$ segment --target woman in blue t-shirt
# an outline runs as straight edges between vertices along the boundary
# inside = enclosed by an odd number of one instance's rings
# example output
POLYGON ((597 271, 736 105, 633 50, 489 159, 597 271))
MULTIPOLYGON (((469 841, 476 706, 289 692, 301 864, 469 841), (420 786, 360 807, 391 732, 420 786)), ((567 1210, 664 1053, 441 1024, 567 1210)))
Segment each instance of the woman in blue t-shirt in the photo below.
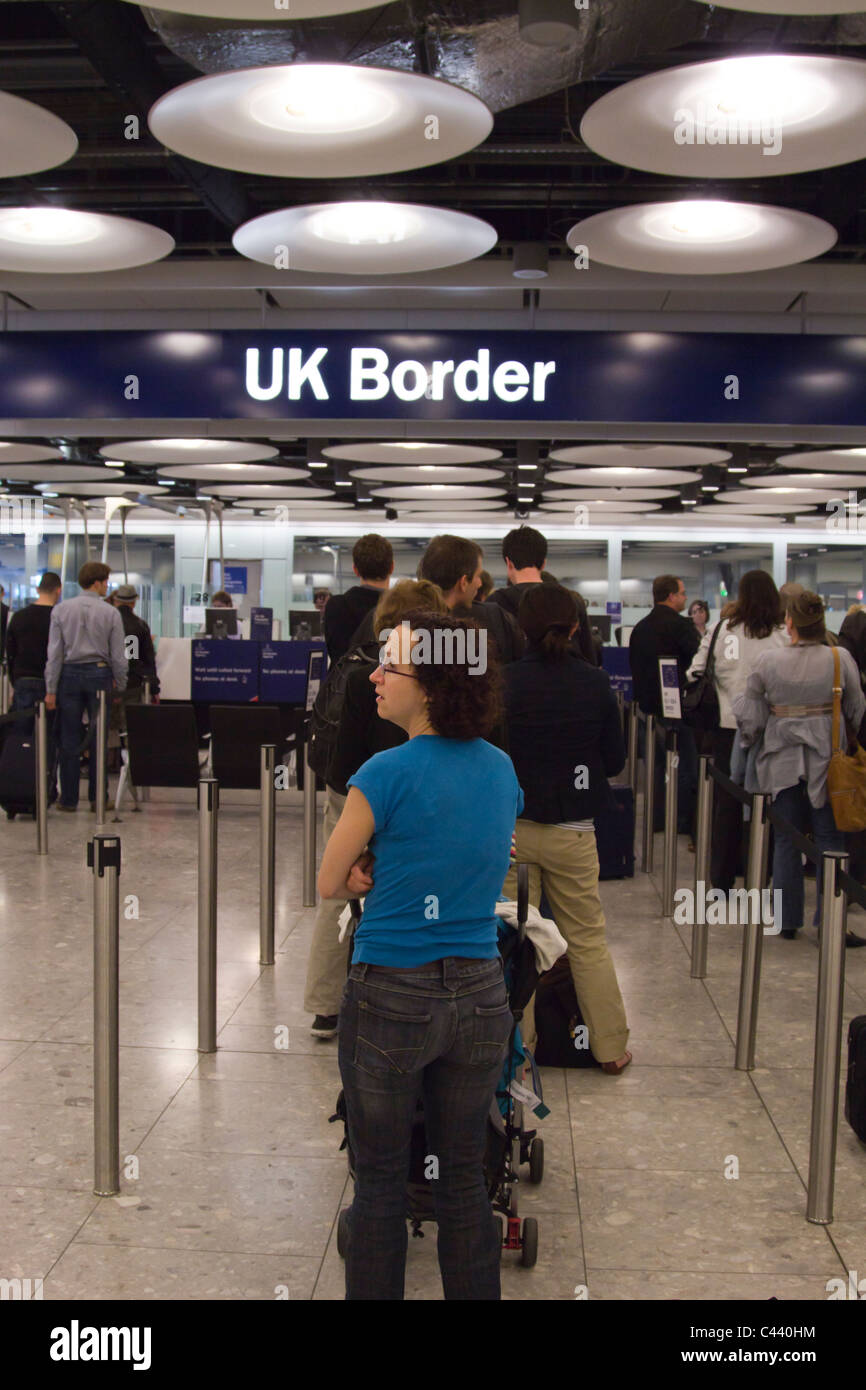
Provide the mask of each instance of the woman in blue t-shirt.
POLYGON ((346 1275, 348 1299, 400 1300, 403 1296, 407 1241, 406 1192, 413 1122, 419 1098, 423 1099, 430 1171, 439 1232, 438 1249, 445 1299, 499 1299, 500 1236, 481 1173, 488 1117, 512 1025, 498 949, 495 904, 508 866, 511 837, 523 799, 510 758, 483 739, 499 714, 499 671, 486 661, 486 632, 473 621, 413 611, 386 641, 382 663, 373 674, 379 715, 407 730, 408 742, 372 756, 349 780, 346 806, 324 852, 318 883, 322 897, 366 895, 339 1022, 339 1058, 355 1167, 355 1196, 348 1222, 346 1275))

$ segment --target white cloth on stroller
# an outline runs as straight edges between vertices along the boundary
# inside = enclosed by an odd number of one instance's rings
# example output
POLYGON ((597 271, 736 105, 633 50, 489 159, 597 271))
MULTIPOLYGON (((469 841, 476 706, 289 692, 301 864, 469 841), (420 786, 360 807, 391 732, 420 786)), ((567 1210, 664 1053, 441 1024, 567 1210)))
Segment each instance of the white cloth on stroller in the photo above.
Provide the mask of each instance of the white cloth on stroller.
MULTIPOLYGON (((567 950, 567 943, 552 920, 542 916, 537 908, 529 906, 527 914, 526 932, 534 947, 539 974, 550 969, 567 950)), ((495 912, 516 930, 518 910, 516 901, 508 900, 496 903, 495 912)), ((339 917, 339 942, 345 942, 351 920, 351 907, 348 903, 339 917)))
MULTIPOLYGON (((567 950, 567 943, 553 920, 543 917, 537 908, 529 906, 527 911, 526 934, 534 946, 538 971, 542 973, 550 969, 567 950)), ((516 901, 508 900, 496 903, 495 912, 516 930, 517 927, 518 908, 516 901)))

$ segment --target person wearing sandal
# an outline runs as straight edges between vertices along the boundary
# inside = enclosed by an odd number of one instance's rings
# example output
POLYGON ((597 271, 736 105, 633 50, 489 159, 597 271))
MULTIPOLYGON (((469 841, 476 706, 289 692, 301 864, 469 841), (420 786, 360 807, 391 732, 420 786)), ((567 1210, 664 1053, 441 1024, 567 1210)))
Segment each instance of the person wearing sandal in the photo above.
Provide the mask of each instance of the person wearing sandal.
MULTIPOLYGON (((530 900, 537 906, 543 888, 559 930, 568 943, 567 955, 576 993, 589 1034, 590 1050, 607 1074, 619 1075, 630 1063, 633 1055, 626 1049, 629 1029, 614 966, 605 939, 605 921, 598 890, 598 858, 593 817, 610 803, 607 778, 620 772, 626 761, 620 714, 606 674, 580 657, 570 642, 578 627, 579 611, 572 593, 555 583, 530 588, 520 602, 517 618, 529 644, 522 658, 504 669, 506 715, 510 752, 524 796, 524 808, 516 828, 516 862, 529 864, 530 900)), ((534 1006, 529 1004, 521 1026, 528 1048, 534 1045, 534 1006)), ((516 894, 516 869, 510 869, 503 892, 510 898, 516 894)))

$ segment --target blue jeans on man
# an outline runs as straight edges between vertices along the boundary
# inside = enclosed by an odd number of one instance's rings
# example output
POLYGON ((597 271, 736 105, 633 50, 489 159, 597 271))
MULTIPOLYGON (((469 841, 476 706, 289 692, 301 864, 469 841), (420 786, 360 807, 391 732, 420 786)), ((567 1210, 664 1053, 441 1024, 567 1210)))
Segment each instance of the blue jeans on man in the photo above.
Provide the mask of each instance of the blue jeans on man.
MULTIPOLYGON (((841 851, 844 847, 844 835, 837 829, 829 800, 820 808, 813 807, 809 800, 805 782, 801 780, 798 784, 784 789, 773 796, 772 807, 803 834, 811 833, 817 850, 821 855, 828 851, 841 851)), ((782 930, 797 930, 804 926, 804 876, 801 852, 780 827, 775 825, 775 844, 773 860, 773 888, 782 892, 782 930)), ((823 863, 819 859, 816 870, 817 902, 813 925, 818 926, 821 920, 823 863)))
POLYGON ((80 758, 84 750, 83 715, 87 712, 91 734, 88 740, 89 750, 89 801, 96 802, 96 770, 97 756, 96 739, 98 692, 103 689, 111 693, 113 677, 110 665, 106 662, 86 663, 65 663, 62 668, 57 693, 61 805, 71 808, 77 807, 80 787, 80 758))
POLYGON ((348 1221, 345 1297, 351 1300, 399 1300, 403 1299, 407 1235, 407 1181, 409 1177, 413 1127, 419 1100, 423 1099, 426 1155, 438 1228, 438 1256, 446 1300, 499 1300, 501 1242, 498 1224, 492 1212, 483 1173, 487 1118, 501 1073, 513 1021, 508 1007, 501 958, 486 960, 451 957, 409 970, 357 964, 351 967, 340 1012, 339 1062, 347 1111, 348 1140, 354 1161, 355 1194, 348 1221))
MULTIPOLYGON (((38 702, 45 699, 45 680, 40 677, 19 676, 15 683, 11 708, 14 713, 34 709, 38 702)), ((57 722, 56 711, 47 711, 47 759, 48 763, 47 776, 49 804, 53 803, 56 799, 57 764, 58 756, 56 729, 57 722)), ((27 728, 26 721, 22 721, 21 728, 27 728)))

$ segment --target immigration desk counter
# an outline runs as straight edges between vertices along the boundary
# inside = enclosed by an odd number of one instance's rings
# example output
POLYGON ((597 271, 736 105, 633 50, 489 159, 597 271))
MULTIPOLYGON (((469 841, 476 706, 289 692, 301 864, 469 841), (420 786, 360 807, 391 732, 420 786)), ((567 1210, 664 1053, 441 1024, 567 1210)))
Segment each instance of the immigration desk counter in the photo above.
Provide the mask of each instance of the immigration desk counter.
POLYGON ((266 642, 226 639, 161 637, 158 642, 156 660, 162 700, 175 700, 209 704, 222 702, 237 704, 253 702, 302 705, 305 700, 309 656, 311 652, 325 652, 323 640, 295 640, 266 642))

